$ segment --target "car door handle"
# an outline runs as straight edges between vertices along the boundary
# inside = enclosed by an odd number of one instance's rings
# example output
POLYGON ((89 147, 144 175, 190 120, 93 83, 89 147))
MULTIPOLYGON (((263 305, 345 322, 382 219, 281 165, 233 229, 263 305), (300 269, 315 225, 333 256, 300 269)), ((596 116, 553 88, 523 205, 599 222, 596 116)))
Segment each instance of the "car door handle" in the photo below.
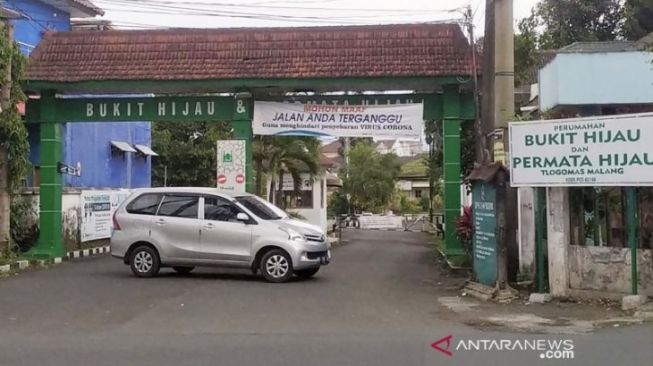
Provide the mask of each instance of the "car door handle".
POLYGON ((165 220, 161 219, 160 219, 156 221, 156 224, 159 225, 163 225, 167 222, 165 220))
POLYGON ((206 223, 204 226, 205 229, 210 230, 214 229, 214 224, 212 223, 206 223))

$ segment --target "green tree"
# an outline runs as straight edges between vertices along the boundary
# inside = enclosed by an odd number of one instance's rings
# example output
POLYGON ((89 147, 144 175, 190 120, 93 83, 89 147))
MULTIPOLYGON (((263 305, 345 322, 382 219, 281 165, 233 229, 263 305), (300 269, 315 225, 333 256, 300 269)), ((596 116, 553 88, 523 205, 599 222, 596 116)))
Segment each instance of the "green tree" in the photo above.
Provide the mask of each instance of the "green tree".
POLYGON ((349 195, 351 207, 357 211, 377 211, 387 206, 390 202, 394 192, 395 185, 400 169, 400 164, 396 154, 379 154, 370 143, 357 143, 349 152, 349 165, 347 168, 347 174, 342 174, 343 178, 343 185, 342 190, 345 195, 349 195))
POLYGON ((312 177, 319 173, 319 150, 320 144, 317 139, 310 137, 272 136, 261 136, 255 138, 253 152, 254 167, 256 171, 256 191, 259 196, 263 194, 262 178, 265 173, 270 177, 271 188, 268 199, 272 202, 280 202, 282 190, 282 185, 278 183, 286 173, 291 175, 296 193, 301 188, 301 173, 308 173, 312 177))
POLYGON ((542 29, 538 42, 541 49, 558 49, 577 41, 607 41, 615 39, 622 19, 621 0, 543 0, 536 5, 534 13, 538 24, 542 29))
POLYGON ((623 8, 624 16, 624 22, 621 30, 621 34, 625 39, 632 40, 637 40, 653 32, 653 0, 626 0, 623 8))
POLYGON ((27 172, 29 164, 28 159, 29 146, 26 128, 19 115, 16 106, 19 101, 24 101, 25 97, 20 86, 23 78, 25 59, 21 54, 17 46, 9 37, 9 29, 0 21, 0 106, 2 110, 0 114, 0 254, 9 250, 11 237, 10 216, 12 198, 17 192, 27 172))
POLYGON ((652 16, 646 12, 653 0, 627 0, 626 5, 622 7, 622 0, 542 0, 533 8, 530 16, 518 21, 518 31, 514 37, 515 57, 515 81, 517 85, 523 85, 535 82, 532 78, 532 69, 539 66, 542 51, 559 49, 575 42, 588 41, 608 41, 617 39, 620 33, 629 38, 633 38, 651 28, 652 16))
POLYGON ((160 155, 153 160, 153 185, 158 186, 163 186, 166 180, 167 186, 216 186, 216 141, 230 138, 230 124, 226 122, 214 123, 215 122, 179 123, 155 122, 152 126, 152 140, 153 148, 160 155), (164 176, 167 170, 167 179, 164 176))
MULTIPOLYGON (((436 184, 441 177, 444 160, 443 148, 442 121, 426 121, 425 127, 427 143, 433 142, 434 147, 432 152, 425 158, 425 162, 430 179, 436 184)), ((461 125, 461 176, 464 177, 468 175, 474 167, 475 159, 475 152, 473 148, 467 148, 465 147, 475 146, 476 140, 474 130, 474 121, 464 121, 461 125)))
POLYGON ((537 56, 538 40, 538 35, 536 30, 537 24, 537 20, 534 14, 519 21, 518 26, 518 32, 514 37, 514 55, 515 63, 514 67, 515 79, 515 85, 527 85, 534 82, 531 78, 531 71, 537 64, 538 60, 537 56))

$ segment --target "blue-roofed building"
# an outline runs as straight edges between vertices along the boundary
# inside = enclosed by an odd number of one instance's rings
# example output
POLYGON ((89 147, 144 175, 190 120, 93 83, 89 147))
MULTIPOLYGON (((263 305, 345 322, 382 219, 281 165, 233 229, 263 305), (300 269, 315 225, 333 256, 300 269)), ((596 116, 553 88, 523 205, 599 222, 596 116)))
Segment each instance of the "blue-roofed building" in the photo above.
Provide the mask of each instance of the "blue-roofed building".
MULTIPOLYGON (((62 163, 81 168, 81 176, 65 175, 63 179, 64 186, 82 188, 133 188, 150 186, 151 178, 151 151, 147 149, 139 149, 138 146, 151 147, 151 126, 149 122, 118 123, 109 122, 105 123, 66 123, 61 131, 64 144, 62 163)), ((20 15, 11 20, 14 31, 14 38, 23 53, 28 56, 37 46, 45 32, 60 31, 74 31, 71 19, 85 18, 90 19, 105 13, 89 0, 4 0, 2 6, 20 15)), ((33 166, 27 180, 27 185, 31 187, 39 187, 40 143, 39 133, 40 129, 39 124, 29 124, 28 129, 30 146, 30 161, 33 166)))

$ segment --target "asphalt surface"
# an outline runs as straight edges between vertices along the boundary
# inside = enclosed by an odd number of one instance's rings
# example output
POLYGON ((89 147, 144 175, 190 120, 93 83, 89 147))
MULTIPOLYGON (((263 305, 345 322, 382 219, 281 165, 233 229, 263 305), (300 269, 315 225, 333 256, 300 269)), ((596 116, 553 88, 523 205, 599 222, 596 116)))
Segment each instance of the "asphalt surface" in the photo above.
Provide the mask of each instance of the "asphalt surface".
POLYGON ((442 295, 442 273, 435 264, 435 257, 426 236, 418 233, 407 233, 351 230, 346 233, 348 244, 333 249, 333 262, 321 270, 314 279, 283 284, 268 284, 247 272, 228 270, 204 269, 182 277, 165 269, 158 278, 136 279, 119 260, 104 256, 63 264, 49 269, 28 271, 9 278, 0 278, 0 365, 20 366, 51 365, 334 365, 610 365, 653 365, 653 328, 649 325, 603 330, 591 335, 573 336, 574 360, 542 360, 539 351, 466 351, 456 347, 461 340, 537 340, 563 340, 571 336, 496 332, 466 326, 457 322, 436 300, 442 295), (450 357, 432 348, 430 343, 451 334, 450 357))

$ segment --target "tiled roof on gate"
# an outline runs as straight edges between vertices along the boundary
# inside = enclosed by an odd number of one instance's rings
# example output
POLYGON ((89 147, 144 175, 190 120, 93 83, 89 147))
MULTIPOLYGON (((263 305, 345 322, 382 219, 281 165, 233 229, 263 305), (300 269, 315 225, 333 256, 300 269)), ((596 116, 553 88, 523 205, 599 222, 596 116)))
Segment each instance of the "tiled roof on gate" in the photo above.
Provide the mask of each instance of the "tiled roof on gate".
POLYGON ((470 74, 470 51, 468 42, 457 24, 403 24, 389 25, 330 27, 209 29, 78 31, 46 34, 33 54, 27 74, 27 80, 63 82, 113 80, 196 80, 250 78, 316 78, 408 76, 454 76, 470 74))

